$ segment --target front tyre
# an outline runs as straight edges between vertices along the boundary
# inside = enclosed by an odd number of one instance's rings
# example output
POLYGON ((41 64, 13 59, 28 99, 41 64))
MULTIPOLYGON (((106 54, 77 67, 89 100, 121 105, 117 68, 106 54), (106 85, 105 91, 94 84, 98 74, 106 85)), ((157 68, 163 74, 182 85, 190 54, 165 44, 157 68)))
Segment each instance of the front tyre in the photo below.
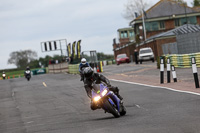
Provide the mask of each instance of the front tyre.
POLYGON ((113 114, 114 117, 116 118, 120 117, 120 114, 117 109, 113 106, 112 106, 108 100, 104 100, 106 101, 104 103, 107 109, 107 111, 108 109, 110 113, 113 114))
POLYGON ((122 116, 126 114, 126 109, 124 105, 120 106, 122 107, 122 111, 120 113, 121 117, 122 116))

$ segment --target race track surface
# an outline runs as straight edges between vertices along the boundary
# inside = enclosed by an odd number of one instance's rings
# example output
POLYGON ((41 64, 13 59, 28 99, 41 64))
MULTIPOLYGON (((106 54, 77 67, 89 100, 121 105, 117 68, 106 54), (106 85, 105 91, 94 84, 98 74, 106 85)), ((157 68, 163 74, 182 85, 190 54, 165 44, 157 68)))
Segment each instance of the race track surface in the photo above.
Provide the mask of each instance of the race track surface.
POLYGON ((120 87, 120 93, 124 98, 124 104, 127 109, 127 115, 119 118, 114 118, 111 114, 105 113, 100 109, 94 111, 90 110, 90 101, 87 96, 79 75, 59 74, 46 74, 32 77, 29 83, 26 79, 22 78, 0 81, 0 133, 200 133, 200 96, 196 95, 172 91, 164 89, 117 82, 111 81, 112 85, 120 87))

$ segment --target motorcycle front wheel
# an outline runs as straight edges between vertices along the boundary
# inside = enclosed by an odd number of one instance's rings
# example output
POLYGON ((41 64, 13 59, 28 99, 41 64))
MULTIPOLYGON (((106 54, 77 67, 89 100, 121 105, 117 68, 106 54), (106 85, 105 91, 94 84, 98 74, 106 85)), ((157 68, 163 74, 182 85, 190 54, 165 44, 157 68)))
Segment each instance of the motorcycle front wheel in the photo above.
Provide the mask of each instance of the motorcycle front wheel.
POLYGON ((116 118, 120 117, 120 114, 116 108, 112 105, 111 104, 107 99, 106 101, 105 99, 104 104, 107 109, 108 111, 109 109, 109 113, 114 114, 112 115, 116 118))

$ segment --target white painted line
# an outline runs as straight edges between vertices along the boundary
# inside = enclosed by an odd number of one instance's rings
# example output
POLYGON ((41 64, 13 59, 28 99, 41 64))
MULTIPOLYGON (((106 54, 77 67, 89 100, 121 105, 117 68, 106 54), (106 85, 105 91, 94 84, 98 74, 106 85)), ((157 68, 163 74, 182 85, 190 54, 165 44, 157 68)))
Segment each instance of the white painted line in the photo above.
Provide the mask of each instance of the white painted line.
POLYGON ((133 82, 126 81, 113 79, 109 79, 113 81, 125 83, 138 85, 150 87, 157 88, 161 88, 173 91, 178 92, 190 94, 196 95, 200 96, 200 93, 198 93, 187 91, 178 90, 170 88, 158 86, 156 86, 144 84, 133 82))
POLYGON ((27 124, 33 123, 35 121, 29 121, 31 122, 27 122, 27 124))
POLYGON ((136 107, 141 108, 140 106, 136 104, 136 107))
POLYGON ((46 88, 47 86, 45 82, 44 81, 43 84, 46 88))
POLYGON ((12 97, 14 97, 15 93, 13 90, 12 97))

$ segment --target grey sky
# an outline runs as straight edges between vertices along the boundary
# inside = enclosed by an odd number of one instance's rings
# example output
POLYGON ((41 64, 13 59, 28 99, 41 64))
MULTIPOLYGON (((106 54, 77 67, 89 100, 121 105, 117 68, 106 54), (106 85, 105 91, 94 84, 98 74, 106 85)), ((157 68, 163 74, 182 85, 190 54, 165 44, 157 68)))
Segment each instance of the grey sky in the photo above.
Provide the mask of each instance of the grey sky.
MULTIPOLYGON (((117 37, 117 29, 120 28, 128 27, 128 21, 123 18, 122 14, 124 10, 124 6, 127 2, 127 0, 98 0, 100 1, 92 0, 0 0, 0 47, 1 45, 0 54, 0 69, 11 68, 16 67, 13 65, 8 65, 7 61, 11 52, 16 51, 30 49, 37 51, 39 57, 43 57, 46 55, 60 54, 60 52, 48 52, 42 53, 41 50, 40 42, 52 40, 63 39, 67 39, 67 43, 71 43, 80 39, 82 40, 81 45, 82 51, 87 50, 97 50, 97 52, 103 52, 107 54, 113 54, 112 47, 112 40, 117 37)), ((160 0, 146 0, 151 6, 160 0)), ((193 0, 187 0, 188 4, 193 0)))

